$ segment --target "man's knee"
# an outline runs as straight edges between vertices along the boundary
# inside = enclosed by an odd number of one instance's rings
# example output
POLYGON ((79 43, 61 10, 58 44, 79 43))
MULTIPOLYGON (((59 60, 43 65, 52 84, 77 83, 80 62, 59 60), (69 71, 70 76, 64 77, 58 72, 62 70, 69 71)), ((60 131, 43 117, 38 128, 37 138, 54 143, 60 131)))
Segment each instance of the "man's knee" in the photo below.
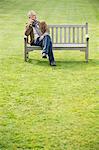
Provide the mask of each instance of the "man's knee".
POLYGON ((51 39, 49 35, 45 35, 44 38, 44 39, 48 40, 52 40, 51 39))

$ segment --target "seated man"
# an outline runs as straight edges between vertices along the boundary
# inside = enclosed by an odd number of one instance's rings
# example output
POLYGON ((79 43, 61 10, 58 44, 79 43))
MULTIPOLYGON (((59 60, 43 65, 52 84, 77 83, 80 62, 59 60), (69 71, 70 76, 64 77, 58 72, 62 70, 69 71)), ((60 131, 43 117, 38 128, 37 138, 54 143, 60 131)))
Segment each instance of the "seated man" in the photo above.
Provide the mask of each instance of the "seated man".
POLYGON ((28 36, 30 35, 30 45, 32 45, 41 46, 43 51, 42 52, 42 58, 47 58, 47 54, 49 58, 49 62, 51 66, 56 66, 56 63, 55 62, 53 53, 52 48, 52 44, 50 36, 47 34, 46 33, 43 37, 42 34, 42 33, 40 29, 40 23, 37 19, 36 13, 32 10, 33 11, 29 11, 28 14, 29 19, 25 29, 25 35, 28 36))

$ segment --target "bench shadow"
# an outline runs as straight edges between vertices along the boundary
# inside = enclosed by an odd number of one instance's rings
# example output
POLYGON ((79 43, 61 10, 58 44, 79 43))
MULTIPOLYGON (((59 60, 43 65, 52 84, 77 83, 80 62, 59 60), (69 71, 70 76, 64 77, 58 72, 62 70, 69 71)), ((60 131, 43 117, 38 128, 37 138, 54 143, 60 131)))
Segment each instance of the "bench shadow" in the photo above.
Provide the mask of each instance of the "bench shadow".
POLYGON ((49 65, 48 61, 35 59, 30 59, 26 62, 33 64, 34 65, 36 65, 39 66, 37 65, 42 66, 48 66, 49 65))
MULTIPOLYGON (((80 69, 81 70, 82 69, 94 67, 99 65, 99 60, 95 59, 89 59, 88 63, 86 63, 86 62, 82 60, 83 61, 77 60, 56 60, 56 65, 58 65, 54 68, 59 69, 69 69, 73 70, 74 69, 79 70, 80 69)), ((30 59, 29 58, 28 63, 39 66, 43 66, 48 67, 49 66, 50 68, 48 60, 42 60, 34 59, 30 59)))

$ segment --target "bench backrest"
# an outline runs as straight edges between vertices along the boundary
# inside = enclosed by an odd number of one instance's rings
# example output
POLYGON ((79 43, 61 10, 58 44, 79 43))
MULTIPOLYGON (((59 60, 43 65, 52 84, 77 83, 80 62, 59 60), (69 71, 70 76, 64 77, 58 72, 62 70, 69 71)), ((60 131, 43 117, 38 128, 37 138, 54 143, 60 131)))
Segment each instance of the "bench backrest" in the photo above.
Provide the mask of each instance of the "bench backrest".
POLYGON ((88 34, 88 23, 84 24, 86 25, 48 25, 51 38, 52 38, 52 42, 56 44, 62 43, 66 44, 64 43, 80 43, 78 44, 83 43, 81 44, 85 43, 86 43, 85 36, 85 34, 88 34))

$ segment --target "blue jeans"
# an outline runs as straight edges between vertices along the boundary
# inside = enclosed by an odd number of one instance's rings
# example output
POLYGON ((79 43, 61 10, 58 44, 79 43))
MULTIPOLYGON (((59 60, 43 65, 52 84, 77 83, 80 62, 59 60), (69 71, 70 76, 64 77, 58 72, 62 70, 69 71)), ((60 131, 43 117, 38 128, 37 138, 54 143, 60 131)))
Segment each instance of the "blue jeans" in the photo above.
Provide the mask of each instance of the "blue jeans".
POLYGON ((36 43, 31 44, 34 45, 42 47, 43 51, 41 52, 47 54, 49 58, 49 62, 52 63, 50 62, 54 62, 54 57, 52 47, 52 43, 51 39, 49 35, 48 35, 44 36, 44 37, 40 42, 39 37, 37 38, 36 43))

